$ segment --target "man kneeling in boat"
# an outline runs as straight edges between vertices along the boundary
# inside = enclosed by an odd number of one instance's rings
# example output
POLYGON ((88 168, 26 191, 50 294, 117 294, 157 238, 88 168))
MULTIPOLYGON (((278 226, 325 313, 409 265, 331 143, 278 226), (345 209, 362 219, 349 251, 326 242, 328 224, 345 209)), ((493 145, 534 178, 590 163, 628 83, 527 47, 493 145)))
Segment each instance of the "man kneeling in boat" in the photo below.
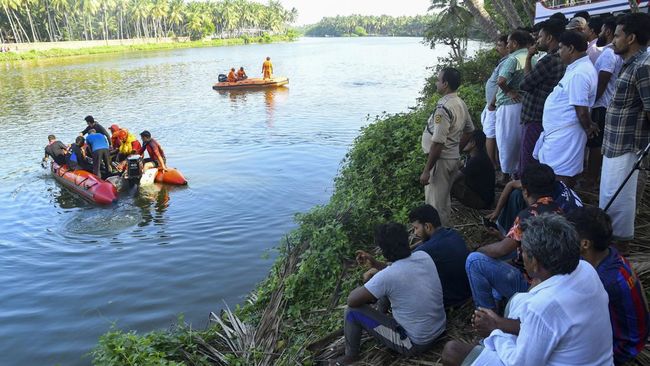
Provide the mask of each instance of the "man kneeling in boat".
POLYGON ((85 140, 83 136, 77 136, 75 143, 71 144, 69 151, 70 151, 70 155, 68 157, 68 166, 70 170, 75 170, 79 169, 88 171, 92 171, 92 165, 88 161, 88 155, 87 150, 85 144, 85 140))
POLYGON ((165 171, 167 170, 165 154, 162 148, 156 140, 152 138, 149 131, 145 130, 140 135, 142 139, 142 146, 138 153, 143 156, 145 150, 149 153, 149 158, 143 160, 144 164, 144 169, 157 168, 161 168, 165 171))

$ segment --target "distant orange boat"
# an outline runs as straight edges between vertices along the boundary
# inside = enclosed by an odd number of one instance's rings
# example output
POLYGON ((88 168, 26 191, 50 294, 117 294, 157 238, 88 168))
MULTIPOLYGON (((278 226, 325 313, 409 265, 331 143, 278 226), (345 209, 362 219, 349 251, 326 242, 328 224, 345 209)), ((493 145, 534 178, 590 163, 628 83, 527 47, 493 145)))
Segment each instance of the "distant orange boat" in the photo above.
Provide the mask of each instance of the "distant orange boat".
POLYGON ((270 79, 254 78, 249 78, 244 80, 233 82, 219 82, 213 85, 213 89, 216 90, 242 89, 251 88, 277 87, 285 85, 289 83, 289 79, 285 77, 274 77, 270 79))

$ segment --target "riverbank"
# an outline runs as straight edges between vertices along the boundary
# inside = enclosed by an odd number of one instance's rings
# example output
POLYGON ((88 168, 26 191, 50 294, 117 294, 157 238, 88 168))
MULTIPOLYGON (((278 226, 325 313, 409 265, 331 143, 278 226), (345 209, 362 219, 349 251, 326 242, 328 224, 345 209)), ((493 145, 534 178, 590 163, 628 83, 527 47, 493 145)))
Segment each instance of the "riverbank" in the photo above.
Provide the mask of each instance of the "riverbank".
POLYGON ((250 44, 255 43, 269 43, 293 41, 298 38, 298 34, 294 32, 288 32, 283 34, 273 35, 265 34, 257 37, 245 36, 234 38, 202 40, 192 41, 188 38, 135 39, 100 41, 79 41, 50 43, 46 42, 26 44, 8 44, 10 52, 0 52, 0 61, 32 60, 33 59, 66 57, 99 54, 120 53, 138 51, 189 48, 214 47, 250 44))
MULTIPOLYGON (((211 317, 211 326, 199 331, 185 325, 181 318, 174 329, 141 335, 116 329, 102 336, 92 354, 96 365, 157 364, 314 365, 343 353, 343 307, 347 294, 361 283, 362 270, 354 261, 355 250, 376 250, 372 243, 372 229, 376 224, 391 220, 406 223, 409 210, 423 201, 422 189, 417 180, 422 168, 423 156, 419 146, 423 126, 438 99, 434 92, 434 78, 430 76, 418 106, 408 113, 380 116, 360 132, 347 155, 334 184, 335 190, 328 203, 296 216, 297 228, 289 233, 278 247, 279 255, 269 275, 239 308, 211 317)), ((448 313, 447 334, 434 349, 414 359, 399 357, 373 342, 365 342, 362 364, 415 364, 438 365, 443 344, 450 339, 469 339, 473 336, 469 320, 472 305, 448 313)), ((496 54, 482 53, 460 66, 464 81, 459 93, 466 102, 478 127, 480 120, 478 116, 484 105, 483 82, 497 60, 496 54)), ((647 198, 639 207, 638 243, 632 246, 630 259, 646 288, 650 285, 649 249, 650 227, 643 225, 650 217, 650 209, 647 198)), ((470 246, 487 241, 480 218, 487 212, 469 209, 455 202, 451 220, 470 246)), ((579 192, 584 201, 593 204, 599 197, 592 192, 579 192)), ((648 364, 647 353, 642 353, 637 360, 639 364, 648 364)))

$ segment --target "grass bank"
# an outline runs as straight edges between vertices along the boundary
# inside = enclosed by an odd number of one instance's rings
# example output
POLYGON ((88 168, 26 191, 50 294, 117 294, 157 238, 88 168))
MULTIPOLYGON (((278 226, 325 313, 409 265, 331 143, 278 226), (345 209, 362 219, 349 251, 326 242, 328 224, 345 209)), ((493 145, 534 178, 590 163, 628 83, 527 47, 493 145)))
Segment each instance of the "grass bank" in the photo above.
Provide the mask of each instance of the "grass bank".
POLYGON ((14 52, 0 53, 0 61, 6 61, 29 60, 47 58, 56 58, 87 55, 118 53, 137 51, 158 50, 188 48, 211 47, 238 45, 257 43, 268 43, 294 41, 299 35, 294 32, 286 32, 288 33, 277 35, 270 35, 266 34, 256 37, 244 36, 236 38, 205 40, 201 40, 185 42, 153 43, 130 45, 108 46, 103 46, 73 49, 66 49, 56 48, 42 51, 14 52))
MULTIPOLYGON (((101 337, 92 355, 95 365, 157 364, 162 365, 190 364, 195 365, 313 365, 343 353, 342 324, 343 308, 348 292, 360 284, 362 270, 353 260, 356 249, 373 250, 371 230, 377 224, 390 220, 407 223, 408 211, 423 201, 423 190, 417 181, 426 158, 420 148, 421 131, 438 98, 433 88, 435 78, 431 77, 423 91, 419 106, 407 113, 378 116, 362 129, 344 160, 339 174, 335 179, 335 190, 328 203, 296 216, 298 227, 289 233, 278 247, 280 253, 268 276, 237 309, 212 316, 212 326, 198 331, 182 323, 182 318, 174 329, 143 334, 115 329, 101 337)), ((400 358, 371 342, 364 343, 363 364, 438 365, 442 345, 447 338, 466 339, 471 336, 469 321, 472 307, 468 306, 448 314, 447 335, 437 347, 416 359, 400 358)), ((498 58, 491 52, 484 52, 460 66, 464 81, 459 93, 466 102, 478 127, 479 115, 484 106, 484 82, 498 58)), ((486 241, 481 224, 481 212, 465 208, 455 203, 453 207, 452 221, 470 245, 486 241)), ((632 248, 635 254, 631 259, 647 289, 650 284, 650 267, 644 246, 649 248, 650 226, 638 232, 644 243, 632 248)), ((650 220, 650 208, 644 207, 639 222, 650 220)), ((585 194, 584 201, 598 200, 585 194)), ((641 362, 649 362, 647 356, 642 354, 641 362)))

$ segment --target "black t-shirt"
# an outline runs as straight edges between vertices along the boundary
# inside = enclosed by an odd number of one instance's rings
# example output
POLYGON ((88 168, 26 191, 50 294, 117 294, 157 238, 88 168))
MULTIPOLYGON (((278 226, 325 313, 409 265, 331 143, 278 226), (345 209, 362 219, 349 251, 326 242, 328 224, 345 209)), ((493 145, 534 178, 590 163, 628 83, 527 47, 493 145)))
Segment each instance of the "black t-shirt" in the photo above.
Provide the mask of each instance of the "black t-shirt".
POLYGON ((487 154, 479 154, 473 157, 469 157, 462 171, 466 178, 466 185, 480 196, 488 206, 493 204, 495 192, 495 173, 494 168, 487 154))
POLYGON ((58 141, 54 141, 53 143, 49 144, 45 147, 45 153, 53 158, 56 163, 60 165, 65 164, 65 154, 66 146, 62 142, 58 141))
POLYGON ((421 250, 429 254, 435 263, 443 291, 443 301, 445 307, 459 305, 472 296, 465 267, 465 263, 469 253, 468 249, 465 242, 458 232, 453 229, 445 228, 439 228, 428 240, 416 248, 415 251, 421 250))
POLYGON ((96 132, 105 135, 110 144, 111 139, 110 135, 104 127, 99 124, 100 123, 94 122, 96 123, 92 126, 87 126, 80 134, 84 135, 88 134, 91 129, 94 129, 96 132))

